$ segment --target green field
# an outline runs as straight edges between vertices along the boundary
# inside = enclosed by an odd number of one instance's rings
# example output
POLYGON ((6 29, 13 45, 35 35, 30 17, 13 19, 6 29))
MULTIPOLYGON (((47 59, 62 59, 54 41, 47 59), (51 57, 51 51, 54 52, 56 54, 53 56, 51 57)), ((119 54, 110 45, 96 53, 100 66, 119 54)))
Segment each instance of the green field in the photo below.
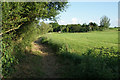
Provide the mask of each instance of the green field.
POLYGON ((113 80, 117 78, 118 78, 118 54, 119 56, 118 47, 118 33, 117 29, 107 29, 109 30, 101 31, 96 31, 84 33, 48 33, 42 36, 42 43, 49 45, 54 51, 60 55, 60 59, 59 57, 60 63, 64 65, 61 69, 63 72, 62 76, 66 78, 70 77, 73 78, 77 78, 86 79, 86 80, 90 78, 93 79, 98 79, 102 80, 104 79, 109 80, 113 80), (59 47, 62 46, 64 47, 59 47))
POLYGON ((68 48, 70 52, 79 53, 84 52, 88 49, 91 48, 105 46, 103 47, 108 47, 108 48, 113 46, 115 49, 118 49, 118 32, 115 28, 114 30, 98 31, 83 33, 49 33, 45 35, 42 36, 46 37, 51 40, 52 43, 63 44, 63 45, 67 45, 68 48))

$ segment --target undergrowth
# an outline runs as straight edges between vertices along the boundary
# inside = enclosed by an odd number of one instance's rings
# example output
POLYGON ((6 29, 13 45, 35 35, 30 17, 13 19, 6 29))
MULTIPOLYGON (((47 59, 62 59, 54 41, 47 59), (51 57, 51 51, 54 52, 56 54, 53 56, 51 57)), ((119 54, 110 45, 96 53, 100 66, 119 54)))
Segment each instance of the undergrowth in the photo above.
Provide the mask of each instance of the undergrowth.
POLYGON ((47 37, 42 37, 41 42, 41 43, 49 45, 56 53, 56 55, 60 56, 59 57, 59 62, 65 66, 61 67, 60 71, 62 71, 62 73, 65 73, 61 75, 65 78, 73 78, 90 79, 95 79, 99 80, 98 79, 102 80, 100 79, 109 80, 107 79, 111 80, 115 80, 120 78, 119 75, 119 67, 118 63, 119 57, 119 52, 113 47, 109 48, 105 47, 101 46, 103 47, 97 47, 89 49, 84 53, 81 54, 77 53, 72 53, 69 51, 68 50, 68 46, 64 45, 65 44, 61 45, 57 44, 58 43, 53 43, 51 40, 46 38, 47 37))

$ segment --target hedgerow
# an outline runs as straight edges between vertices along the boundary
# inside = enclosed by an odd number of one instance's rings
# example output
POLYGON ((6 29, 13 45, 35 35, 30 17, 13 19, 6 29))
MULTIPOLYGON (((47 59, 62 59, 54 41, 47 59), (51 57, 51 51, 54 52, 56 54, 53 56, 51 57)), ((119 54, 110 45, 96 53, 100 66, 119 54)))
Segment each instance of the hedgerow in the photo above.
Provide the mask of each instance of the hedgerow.
POLYGON ((47 30, 41 30, 41 26, 37 27, 40 18, 41 19, 48 19, 55 20, 55 18, 59 13, 65 9, 67 2, 3 2, 1 3, 2 7, 2 30, 0 34, 1 35, 2 35, 2 54, 1 58, 2 60, 2 74, 4 78, 10 77, 10 76, 15 70, 15 66, 22 58, 25 53, 26 50, 30 50, 31 42, 35 40, 39 34, 39 32, 45 31, 49 31, 47 30))

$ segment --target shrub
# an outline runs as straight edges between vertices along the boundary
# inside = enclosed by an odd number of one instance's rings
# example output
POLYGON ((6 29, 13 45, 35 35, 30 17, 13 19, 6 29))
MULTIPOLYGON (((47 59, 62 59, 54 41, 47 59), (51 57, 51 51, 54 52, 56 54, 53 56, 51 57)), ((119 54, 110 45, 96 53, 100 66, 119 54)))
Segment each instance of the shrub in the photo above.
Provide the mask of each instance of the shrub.
POLYGON ((64 58, 64 61, 68 59, 70 60, 70 61, 69 65, 67 65, 66 64, 65 70, 65 74, 66 76, 64 77, 70 77, 86 79, 107 79, 105 80, 109 79, 113 80, 114 79, 118 79, 118 53, 113 47, 109 48, 99 47, 101 48, 97 48, 89 49, 85 54, 84 52, 81 56, 74 53, 63 53, 61 57, 64 58), (70 67, 68 68, 67 66, 68 66, 70 67))

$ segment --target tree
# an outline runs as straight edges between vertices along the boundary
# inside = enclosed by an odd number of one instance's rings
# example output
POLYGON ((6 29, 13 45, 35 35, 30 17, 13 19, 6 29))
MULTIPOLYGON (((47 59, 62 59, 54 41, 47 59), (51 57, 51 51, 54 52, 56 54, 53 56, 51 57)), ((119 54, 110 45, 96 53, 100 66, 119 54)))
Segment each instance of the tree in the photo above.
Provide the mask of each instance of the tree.
POLYGON ((55 17, 62 11, 63 11, 66 6, 67 2, 8 2, 10 3, 6 2, 3 2, 2 5, 2 25, 3 27, 2 32, 5 32, 10 30, 11 29, 13 30, 17 28, 17 29, 22 25, 27 22, 32 22, 37 19, 48 19, 55 20, 55 17))
POLYGON ((101 16, 100 23, 100 27, 104 29, 109 28, 110 24, 110 20, 107 16, 103 16, 102 18, 101 16))
POLYGON ((38 29, 39 27, 39 32, 40 34, 44 34, 50 31, 52 31, 52 29, 53 29, 51 24, 47 24, 43 22, 41 22, 40 25, 37 25, 38 29))
POLYGON ((69 27, 66 27, 66 32, 69 32, 69 27))
MULTIPOLYGON (((14 66, 16 61, 17 61, 15 56, 12 54, 16 54, 19 53, 19 55, 23 53, 25 53, 26 46, 28 46, 29 45, 32 40, 33 42, 33 37, 35 36, 37 29, 35 24, 38 24, 38 20, 41 19, 46 19, 55 20, 57 15, 61 12, 64 11, 67 5, 67 2, 56 2, 52 1, 54 2, 2 2, 2 33, 0 35, 2 35, 2 68, 2 74, 5 78, 5 76, 9 76, 14 70, 13 66, 14 66)), ((45 31, 47 31, 48 28, 47 27, 45 31)))
POLYGON ((53 32, 57 32, 60 31, 60 27, 58 23, 56 22, 54 23, 48 23, 52 25, 53 31, 53 32))
POLYGON ((90 31, 91 29, 93 31, 98 30, 98 25, 94 22, 95 23, 91 22, 89 24, 90 31))
POLYGON ((89 25, 90 30, 93 30, 94 23, 92 22, 90 22, 89 25))
POLYGON ((81 27, 80 32, 88 32, 89 30, 89 24, 88 26, 85 22, 81 27))
POLYGON ((66 26, 64 25, 58 25, 60 26, 60 30, 61 32, 65 32, 66 28, 66 26))
POLYGON ((70 32, 79 32, 80 28, 81 25, 77 24, 69 24, 71 25, 70 30, 70 32))

